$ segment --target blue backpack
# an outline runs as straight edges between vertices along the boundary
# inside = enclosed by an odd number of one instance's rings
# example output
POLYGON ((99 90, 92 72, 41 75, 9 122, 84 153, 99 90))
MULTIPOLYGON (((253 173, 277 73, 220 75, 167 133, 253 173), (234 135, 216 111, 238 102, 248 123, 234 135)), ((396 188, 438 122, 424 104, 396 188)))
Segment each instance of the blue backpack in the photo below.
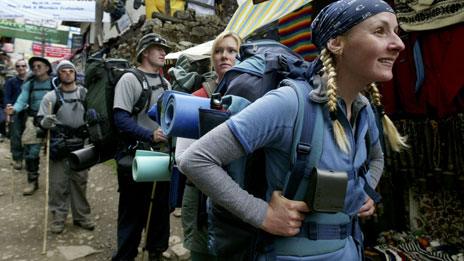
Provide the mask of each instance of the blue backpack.
MULTIPOLYGON (((301 200, 310 184, 308 175, 302 175, 313 168, 319 159, 322 152, 322 136, 323 124, 322 105, 309 101, 307 97, 312 88, 308 81, 315 70, 315 64, 304 61, 302 57, 292 51, 287 47, 270 40, 263 40, 243 44, 240 49, 240 62, 225 74, 216 91, 222 94, 222 103, 233 107, 230 97, 238 96, 252 102, 261 97, 269 91, 284 86, 291 86, 297 94, 299 102, 298 114, 292 147, 292 170, 288 175, 284 188, 284 195, 288 198, 301 200)), ((212 254, 232 260, 253 260, 256 254, 256 249, 266 250, 267 246, 273 244, 267 240, 275 238, 246 223, 222 207, 212 202, 207 211, 208 229, 208 248, 212 254)), ((258 150, 253 153, 231 163, 225 167, 229 175, 243 188, 256 197, 265 198, 267 180, 265 173, 265 156, 263 150, 258 150)), ((381 199, 372 188, 366 185, 365 190, 376 202, 381 199)), ((318 232, 325 233, 324 228, 318 232)), ((332 229, 328 226, 327 231, 332 229)))
MULTIPOLYGON (((279 87, 279 83, 286 79, 292 79, 309 92, 311 88, 306 80, 312 71, 313 64, 306 61, 298 54, 294 52, 286 46, 271 40, 259 40, 242 44, 239 56, 240 62, 227 72, 217 88, 215 93, 220 93, 222 97, 222 104, 234 111, 235 101, 242 101, 241 107, 243 107, 243 99, 237 99, 238 97, 243 98, 249 103, 253 102, 268 92, 279 87)), ((208 221, 208 247, 211 253, 221 257, 229 257, 236 260, 251 260, 254 253, 254 249, 259 236, 260 230, 244 222, 239 218, 213 202, 206 212, 206 201, 204 200, 199 211, 199 221, 208 221)), ((235 161, 226 166, 227 172, 240 186, 255 196, 261 198, 265 198, 266 188, 265 161, 264 150, 257 150, 252 154, 235 161)), ((208 113, 208 110, 200 109, 200 132, 204 134, 219 123, 226 120, 229 116, 225 112, 222 120, 216 120, 214 124, 205 130, 201 121, 203 113, 208 113)), ((209 110, 217 118, 218 111, 209 110)))
MULTIPOLYGON (((222 207, 213 202, 208 209, 208 247, 212 254, 222 257, 225 256, 233 256, 233 259, 239 260, 253 260, 257 248, 262 249, 266 247, 262 244, 267 244, 266 240, 263 240, 263 231, 260 230, 243 221, 222 207)), ((295 166, 301 166, 302 162, 306 160, 306 156, 310 155, 313 165, 320 156, 322 151, 322 139, 311 140, 311 137, 322 137, 323 121, 321 105, 311 102, 307 102, 307 96, 312 88, 306 80, 302 79, 286 79, 281 83, 293 88, 298 95, 299 103, 298 116, 294 133, 295 138, 292 144, 292 158, 297 160, 291 163, 296 171, 295 166), (305 132, 305 136, 300 134, 305 132), (308 143, 313 145, 308 147, 308 143)), ((228 174, 243 188, 255 196, 264 199, 267 188, 267 184, 265 172, 265 159, 264 150, 260 149, 249 155, 234 161, 226 167, 228 174)), ((293 184, 297 184, 303 180, 303 176, 297 175, 295 171, 290 174, 284 193, 287 195, 292 194, 295 196, 295 191, 298 187, 292 187, 293 184)), ((309 184, 305 183, 306 188, 309 184)))

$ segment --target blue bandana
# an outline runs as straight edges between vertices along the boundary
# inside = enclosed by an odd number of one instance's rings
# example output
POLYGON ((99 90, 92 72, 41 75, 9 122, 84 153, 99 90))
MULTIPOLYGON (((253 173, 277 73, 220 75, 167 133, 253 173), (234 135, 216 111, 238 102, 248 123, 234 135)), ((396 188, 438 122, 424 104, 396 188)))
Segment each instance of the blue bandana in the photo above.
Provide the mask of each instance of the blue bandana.
POLYGON ((382 12, 387 12, 394 13, 394 10, 385 2, 381 0, 340 0, 323 8, 311 24, 312 34, 312 41, 320 50, 326 46, 326 44, 329 40, 346 32, 353 27, 372 16, 382 12))

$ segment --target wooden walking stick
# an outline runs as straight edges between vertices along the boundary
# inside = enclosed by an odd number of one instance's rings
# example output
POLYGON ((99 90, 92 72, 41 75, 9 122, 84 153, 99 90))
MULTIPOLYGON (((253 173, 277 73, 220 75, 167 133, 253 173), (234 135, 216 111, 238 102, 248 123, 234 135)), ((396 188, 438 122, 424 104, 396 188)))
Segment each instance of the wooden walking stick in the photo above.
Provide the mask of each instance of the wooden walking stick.
POLYGON ((12 204, 14 204, 14 199, 15 197, 14 198, 15 190, 16 190, 15 187, 16 187, 15 182, 15 177, 16 179, 15 175, 14 166, 12 165, 9 167, 11 168, 12 178, 12 194, 11 201, 12 199, 12 204))
MULTIPOLYGON (((45 168, 46 166, 45 177, 45 201, 44 224, 43 239, 43 243, 42 254, 46 254, 47 243, 48 215, 48 211, 49 189, 49 168, 50 154, 50 148, 51 130, 49 129, 47 130, 46 145, 46 163, 45 168)), ((53 103, 49 102, 48 107, 48 114, 52 114, 52 104, 53 103)))
MULTIPOLYGON (((10 171, 12 175, 12 194, 11 196, 12 204, 14 204, 14 200, 15 188, 15 171, 13 163, 13 164, 10 165, 10 171)), ((6 130, 9 135, 8 135, 10 138, 11 140, 11 134, 10 130, 11 124, 11 118, 9 114, 9 113, 6 112, 6 108, 5 110, 6 117, 5 126, 6 130)), ((14 159, 12 159, 13 161, 14 163, 14 159)))
POLYGON ((152 192, 150 198, 149 210, 148 213, 147 220, 145 228, 144 240, 143 242, 144 244, 142 254, 141 261, 144 261, 145 248, 146 248, 147 241, 150 223, 151 216, 154 198, 155 194, 156 186, 156 181, 153 182, 152 192))

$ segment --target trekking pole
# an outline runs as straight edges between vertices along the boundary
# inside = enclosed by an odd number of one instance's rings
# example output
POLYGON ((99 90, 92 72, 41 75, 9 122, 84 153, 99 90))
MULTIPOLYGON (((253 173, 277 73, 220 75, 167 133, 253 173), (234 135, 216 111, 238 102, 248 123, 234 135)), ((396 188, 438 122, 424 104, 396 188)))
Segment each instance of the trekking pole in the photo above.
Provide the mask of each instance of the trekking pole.
MULTIPOLYGON (((48 217, 48 213, 49 185, 49 161, 50 148, 51 130, 49 129, 47 130, 46 145, 46 163, 45 168, 46 166, 45 177, 45 201, 44 224, 43 239, 43 243, 42 254, 46 254, 47 242, 47 233, 48 217)), ((48 113, 51 114, 52 112, 52 104, 50 101, 48 104, 48 113)))
MULTIPOLYGON (((15 174, 14 165, 12 164, 11 163, 10 168, 12 175, 12 197, 11 195, 12 204, 14 204, 14 200, 15 186, 15 174)), ((11 126, 11 118, 9 114, 7 112, 6 115, 6 121, 5 125, 6 130, 9 135, 8 135, 10 138, 11 140, 10 124, 11 126)), ((14 162, 14 159, 13 160, 14 162)))
POLYGON ((154 198, 155 194, 156 186, 156 181, 153 182, 152 192, 151 192, 149 208, 147 220, 145 228, 145 232, 144 239, 143 243, 144 243, 142 254, 141 261, 144 261, 145 248, 146 248, 147 241, 150 223, 151 216, 154 198))
POLYGON ((12 178, 12 194, 11 201, 12 199, 12 204, 14 204, 14 200, 15 188, 15 175, 14 166, 12 165, 9 167, 11 168, 12 178))

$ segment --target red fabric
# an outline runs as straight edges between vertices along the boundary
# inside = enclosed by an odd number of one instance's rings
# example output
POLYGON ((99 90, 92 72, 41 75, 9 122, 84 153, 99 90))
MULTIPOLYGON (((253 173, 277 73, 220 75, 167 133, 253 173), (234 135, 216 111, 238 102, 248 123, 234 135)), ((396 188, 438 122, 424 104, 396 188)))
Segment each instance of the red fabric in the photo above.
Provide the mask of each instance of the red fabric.
POLYGON ((192 93, 192 95, 200 97, 208 98, 208 94, 205 89, 203 85, 201 85, 201 88, 196 91, 192 93))
POLYGON ((464 112, 464 106, 463 102, 464 88, 464 24, 461 23, 456 25, 450 26, 437 30, 433 30, 425 32, 421 36, 421 42, 425 71, 425 80, 423 88, 427 95, 427 102, 433 110, 431 114, 440 118, 452 115, 458 112, 464 112))
POLYGON ((426 115, 426 104, 425 99, 426 97, 421 89, 416 95, 415 87, 416 77, 416 72, 413 54, 413 46, 417 38, 415 33, 412 33, 402 38, 405 45, 405 50, 402 51, 396 61, 393 70, 394 78, 390 81, 379 85, 379 89, 383 97, 382 102, 384 104, 385 110, 388 115, 393 115, 397 114, 401 116, 405 114, 409 115, 420 116, 426 115))
POLYGON ((379 89, 383 97, 383 101, 386 111, 389 115, 410 116, 424 116, 434 118, 443 118, 464 110, 464 23, 459 24, 435 30, 408 33, 407 36, 402 38, 405 45, 405 50, 401 52, 396 62, 393 70, 394 78, 390 81, 381 85, 379 89), (425 78, 423 83, 418 92, 415 92, 416 72, 413 54, 413 47, 416 40, 420 43, 424 68, 425 78))

